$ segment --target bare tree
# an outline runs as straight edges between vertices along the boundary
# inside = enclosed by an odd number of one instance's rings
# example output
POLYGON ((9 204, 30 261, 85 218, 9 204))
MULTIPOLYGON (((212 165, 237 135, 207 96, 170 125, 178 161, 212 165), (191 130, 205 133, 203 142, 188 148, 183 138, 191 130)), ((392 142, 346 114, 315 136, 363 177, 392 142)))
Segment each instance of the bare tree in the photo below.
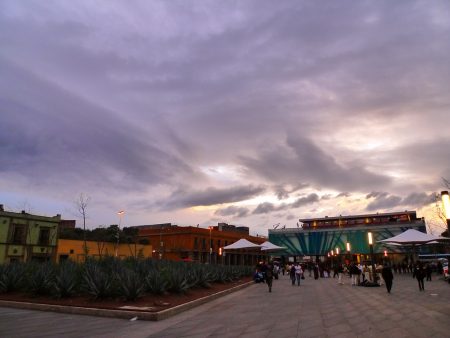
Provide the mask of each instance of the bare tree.
POLYGON ((86 239, 86 227, 87 209, 90 201, 90 197, 85 195, 81 192, 80 194, 76 201, 75 200, 75 204, 78 214, 82 217, 83 221, 83 233, 84 249, 83 247, 85 258, 88 254, 88 251, 86 239))

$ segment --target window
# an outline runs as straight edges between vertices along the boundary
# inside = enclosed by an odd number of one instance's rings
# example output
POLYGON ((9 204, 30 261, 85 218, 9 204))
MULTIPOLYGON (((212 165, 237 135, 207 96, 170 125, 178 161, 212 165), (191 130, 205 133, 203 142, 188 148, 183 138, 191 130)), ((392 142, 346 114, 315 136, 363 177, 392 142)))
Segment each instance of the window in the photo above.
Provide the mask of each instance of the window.
POLYGON ((196 237, 194 237, 194 249, 198 249, 198 238, 196 237))
POLYGON ((25 243, 25 226, 23 225, 14 225, 14 228, 12 236, 12 243, 17 244, 21 244, 25 243))
POLYGON ((49 228, 42 228, 40 229, 39 240, 39 245, 47 245, 49 244, 50 230, 49 228))
POLYGON ((221 240, 218 240, 217 243, 217 245, 220 249, 221 245, 221 240))
POLYGON ((206 240, 204 237, 202 240, 202 248, 203 250, 206 249, 206 240))

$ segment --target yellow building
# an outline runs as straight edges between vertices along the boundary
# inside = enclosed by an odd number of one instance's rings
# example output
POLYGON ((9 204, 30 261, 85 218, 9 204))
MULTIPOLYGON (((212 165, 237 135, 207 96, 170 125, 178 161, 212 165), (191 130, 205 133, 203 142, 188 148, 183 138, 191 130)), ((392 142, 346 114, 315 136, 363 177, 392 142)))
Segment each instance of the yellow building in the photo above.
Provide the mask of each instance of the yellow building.
MULTIPOLYGON (((85 250, 84 249, 84 241, 81 240, 58 239, 57 256, 57 262, 69 259, 75 262, 82 262, 84 259, 85 250)), ((131 243, 129 244, 123 243, 118 245, 117 254, 119 258, 133 257, 146 258, 152 258, 152 245, 137 244, 131 243)), ((117 244, 115 243, 108 242, 86 241, 87 251, 88 256, 96 258, 99 258, 107 256, 116 256, 116 252, 117 244)))

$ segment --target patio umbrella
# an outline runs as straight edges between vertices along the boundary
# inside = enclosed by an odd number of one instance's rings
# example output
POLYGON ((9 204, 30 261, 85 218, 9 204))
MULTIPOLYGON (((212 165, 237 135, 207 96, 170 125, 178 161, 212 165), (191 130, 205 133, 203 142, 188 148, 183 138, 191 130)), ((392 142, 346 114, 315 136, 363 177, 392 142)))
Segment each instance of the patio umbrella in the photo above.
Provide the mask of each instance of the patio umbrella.
POLYGON ((380 243, 394 244, 407 245, 416 245, 425 244, 434 241, 442 239, 440 236, 431 235, 418 231, 414 229, 410 229, 396 236, 382 240, 378 241, 380 243))
POLYGON ((382 240, 378 241, 378 243, 383 243, 388 245, 405 246, 411 246, 413 255, 417 254, 415 249, 417 245, 418 246, 432 242, 440 239, 442 237, 427 234, 414 229, 410 229, 396 236, 382 240))

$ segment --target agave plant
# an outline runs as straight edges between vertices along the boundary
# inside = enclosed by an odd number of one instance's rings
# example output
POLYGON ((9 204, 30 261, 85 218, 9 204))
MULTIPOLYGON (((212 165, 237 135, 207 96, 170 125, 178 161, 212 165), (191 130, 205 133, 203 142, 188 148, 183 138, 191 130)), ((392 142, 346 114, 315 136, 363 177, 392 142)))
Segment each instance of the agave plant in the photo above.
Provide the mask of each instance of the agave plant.
POLYGON ((77 264, 68 260, 67 262, 61 263, 59 267, 59 270, 56 275, 55 280, 54 286, 55 294, 58 298, 62 298, 69 297, 76 293, 78 289, 79 283, 79 270, 77 264))
POLYGON ((14 291, 19 290, 21 286, 24 278, 24 265, 20 263, 14 263, 12 264, 0 266, 0 293, 5 293, 14 291))
POLYGON ((84 266, 84 272, 83 276, 84 288, 87 293, 91 295, 96 299, 103 299, 109 297, 115 296, 114 281, 111 275, 101 269, 99 264, 93 261, 87 261, 84 266))
POLYGON ((148 272, 145 281, 146 290, 154 294, 161 294, 166 293, 168 284, 167 280, 166 275, 165 273, 161 273, 157 270, 156 269, 148 272))
POLYGON ((117 274, 117 277, 119 289, 119 294, 124 297, 128 301, 133 301, 140 297, 144 294, 146 286, 140 275, 136 272, 127 268, 123 268, 121 272, 117 274))
POLYGON ((168 290, 177 293, 186 293, 190 286, 188 280, 188 276, 185 270, 179 267, 175 267, 171 269, 167 275, 168 277, 168 290))
POLYGON ((28 270, 26 282, 26 287, 27 291, 34 295, 51 295, 55 281, 55 268, 53 264, 49 262, 45 263, 31 263, 28 270))

